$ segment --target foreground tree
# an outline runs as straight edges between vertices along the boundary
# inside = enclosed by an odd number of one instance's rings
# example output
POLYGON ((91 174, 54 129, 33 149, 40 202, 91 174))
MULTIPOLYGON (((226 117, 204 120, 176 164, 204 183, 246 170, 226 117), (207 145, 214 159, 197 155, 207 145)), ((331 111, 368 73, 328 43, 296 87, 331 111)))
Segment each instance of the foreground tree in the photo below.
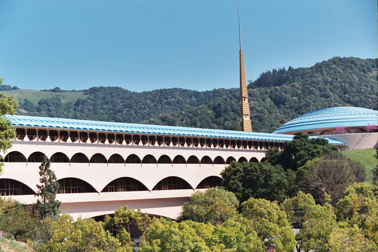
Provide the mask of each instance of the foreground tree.
POLYGON ((330 235, 336 227, 336 217, 332 207, 329 203, 323 206, 315 204, 315 201, 311 195, 300 192, 294 197, 286 200, 281 204, 281 208, 285 211, 289 220, 294 223, 301 230, 294 236, 297 242, 296 249, 297 252, 304 251, 326 251, 330 248, 328 243, 330 235))
POLYGON ((319 157, 332 152, 336 152, 339 150, 334 146, 330 145, 326 139, 322 138, 309 138, 309 134, 304 134, 301 132, 297 132, 292 141, 284 143, 284 150, 280 152, 277 148, 273 149, 269 149, 266 155, 266 161, 270 162, 273 166, 279 164, 286 170, 291 169, 295 171, 300 167, 306 164, 307 161, 311 160, 316 157, 319 157))
POLYGON ((163 251, 193 251, 197 252, 208 251, 216 252, 227 251, 254 251, 259 252, 265 251, 264 248, 263 243, 257 236, 256 231, 248 232, 246 227, 242 224, 236 221, 230 219, 222 224, 214 226, 209 223, 201 223, 190 221, 184 221, 179 223, 161 218, 162 219, 154 219, 151 225, 144 234, 141 239, 141 246, 138 251, 148 252, 163 251))
POLYGON ((198 192, 192 194, 189 202, 185 202, 182 207, 182 211, 177 221, 191 220, 197 222, 210 223, 215 225, 220 224, 226 221, 237 214, 237 210, 239 203, 236 197, 233 193, 220 188, 212 188, 202 192, 198 191, 198 192))
MULTIPOLYGON (((7 150, 12 147, 13 140, 16 136, 16 132, 14 128, 12 126, 12 122, 4 115, 14 115, 18 106, 16 102, 13 97, 6 96, 3 92, 0 92, 0 152, 2 152, 6 153, 7 150)), ((0 156, 0 176, 2 172, 3 162, 3 157, 0 156)), ((4 79, 0 78, 0 87, 2 84, 3 80, 4 79)))
POLYGON ((259 163, 250 163, 246 162, 240 163, 233 162, 222 171, 221 175, 223 179, 222 186, 229 191, 233 192, 240 201, 243 202, 247 200, 251 197, 258 198, 263 198, 269 200, 283 202, 287 197, 286 190, 288 189, 289 183, 287 175, 280 165, 274 166, 267 162, 259 163))
POLYGON ((275 202, 271 202, 264 199, 260 199, 250 198, 250 199, 241 204, 241 215, 247 219, 253 221, 254 229, 261 241, 265 243, 266 249, 274 248, 276 252, 277 251, 294 251, 296 243, 293 231, 291 229, 285 213, 284 211, 280 210, 279 206, 275 202))
POLYGON ((363 167, 344 156, 339 153, 331 153, 321 157, 310 161, 298 170, 297 176, 301 178, 301 190, 312 195, 317 203, 325 204, 324 191, 331 197, 331 203, 334 207, 336 204, 343 195, 344 191, 355 182, 360 182, 364 181, 365 175, 363 167))
POLYGON ((85 220, 78 218, 76 223, 74 222, 72 217, 64 213, 60 218, 51 225, 50 232, 51 239, 46 243, 37 248, 37 251, 44 252, 86 251, 109 252, 115 251, 120 252, 132 252, 132 247, 122 247, 120 242, 109 234, 109 232, 105 231, 100 223, 90 218, 85 220))
POLYGON ((378 188, 377 184, 373 185, 364 183, 355 183, 345 190, 344 197, 336 204, 336 212, 337 218, 340 222, 344 222, 347 227, 352 228, 356 225, 360 228, 365 236, 372 241, 378 246, 378 188))
POLYGON ((58 192, 59 184, 56 180, 56 176, 53 170, 50 169, 50 162, 45 156, 39 168, 40 181, 41 185, 37 185, 38 191, 36 195, 39 199, 37 201, 36 206, 42 218, 49 217, 53 217, 58 215, 60 211, 60 207, 61 203, 60 201, 56 200, 56 195, 58 192))
POLYGON ((355 225, 350 228, 346 227, 342 228, 337 228, 330 234, 329 247, 330 251, 341 252, 373 252, 378 251, 377 245, 372 241, 365 237, 361 229, 355 225))

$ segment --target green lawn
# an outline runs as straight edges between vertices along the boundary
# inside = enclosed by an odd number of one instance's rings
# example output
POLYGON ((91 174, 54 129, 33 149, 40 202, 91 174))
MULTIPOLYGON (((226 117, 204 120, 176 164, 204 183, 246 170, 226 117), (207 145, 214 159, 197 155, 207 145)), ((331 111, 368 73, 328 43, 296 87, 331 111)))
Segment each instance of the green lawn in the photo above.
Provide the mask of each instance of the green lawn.
POLYGON ((36 104, 43 98, 50 98, 56 96, 60 97, 62 102, 65 103, 73 101, 73 102, 77 100, 79 98, 85 99, 88 95, 84 95, 84 92, 48 92, 35 90, 27 89, 21 89, 17 90, 7 91, 2 92, 8 96, 12 96, 12 95, 16 96, 16 101, 22 101, 26 98, 30 101, 36 104))
POLYGON ((376 166, 377 168, 377 156, 376 149, 372 148, 371 149, 355 150, 350 150, 342 151, 341 153, 345 156, 358 163, 364 167, 366 175, 365 181, 371 183, 372 181, 372 171, 376 166))

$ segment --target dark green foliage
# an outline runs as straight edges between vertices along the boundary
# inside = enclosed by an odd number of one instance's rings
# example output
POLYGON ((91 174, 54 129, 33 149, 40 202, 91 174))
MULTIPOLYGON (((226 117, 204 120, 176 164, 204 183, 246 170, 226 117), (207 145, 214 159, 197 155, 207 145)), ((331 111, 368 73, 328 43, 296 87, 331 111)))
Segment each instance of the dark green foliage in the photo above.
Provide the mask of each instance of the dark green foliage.
POLYGON ((50 168, 50 161, 45 157, 40 166, 39 167, 40 171, 39 172, 41 185, 37 185, 39 192, 35 195, 39 197, 37 201, 36 206, 39 211, 42 218, 49 217, 53 217, 58 215, 60 211, 59 209, 61 202, 55 199, 58 192, 59 184, 56 180, 56 176, 54 172, 50 168))
POLYGON ((377 154, 376 152, 377 164, 376 168, 373 169, 373 181, 375 184, 378 180, 378 147, 376 150, 377 154))
POLYGON ((17 240, 26 242, 27 240, 35 237, 36 230, 39 224, 39 220, 35 217, 33 209, 29 206, 22 205, 16 201, 0 198, 0 230, 10 234, 17 240))
MULTIPOLYGON (((172 89, 164 89, 138 93, 115 87, 95 87, 85 91, 87 98, 79 99, 74 102, 62 103, 59 96, 40 100, 38 104, 31 106, 27 100, 20 103, 19 114, 54 117, 138 123, 158 124, 219 129, 236 129, 234 125, 239 123, 239 89, 216 89, 211 91, 201 92, 176 88, 172 89)), ((319 109, 337 106, 353 106, 377 109, 377 59, 342 58, 336 57, 327 61, 321 62, 310 68, 286 69, 275 70, 264 73, 255 81, 249 84, 249 95, 253 131, 271 132, 286 122, 305 113, 319 109)))
POLYGON ((225 189, 234 193, 241 203, 247 200, 251 197, 256 198, 261 198, 269 200, 283 202, 287 197, 287 191, 289 188, 289 181, 288 176, 280 165, 274 166, 267 162, 259 163, 251 163, 247 162, 239 163, 233 162, 222 171, 221 175, 223 179, 222 184, 225 189))
POLYGON ((210 223, 214 225, 221 224, 226 221, 230 218, 236 216, 239 203, 234 193, 225 190, 221 188, 212 188, 203 192, 199 191, 191 195, 189 202, 185 202, 182 208, 178 221, 191 220, 197 222, 210 223))
POLYGON ((335 146, 331 146, 326 139, 322 138, 312 138, 310 139, 308 134, 303 134, 302 132, 298 132, 293 139, 293 141, 287 142, 284 143, 284 151, 279 151, 276 149, 269 149, 266 155, 266 161, 270 162, 273 165, 281 165, 286 170, 291 169, 295 171, 300 167, 304 165, 308 161, 313 159, 313 158, 322 156, 325 154, 333 152, 337 152, 338 150, 335 146))

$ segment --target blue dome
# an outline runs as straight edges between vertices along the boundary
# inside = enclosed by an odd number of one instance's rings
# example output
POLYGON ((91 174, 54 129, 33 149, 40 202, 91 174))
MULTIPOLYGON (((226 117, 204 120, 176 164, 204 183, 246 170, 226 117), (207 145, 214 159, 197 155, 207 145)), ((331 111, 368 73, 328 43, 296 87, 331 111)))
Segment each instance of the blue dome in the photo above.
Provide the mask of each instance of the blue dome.
POLYGON ((292 120, 286 123, 280 127, 272 133, 287 133, 292 132, 313 130, 320 129, 335 128, 339 126, 348 127, 364 127, 368 125, 378 125, 378 111, 373 110, 359 107, 332 107, 311 112, 307 113, 292 120))

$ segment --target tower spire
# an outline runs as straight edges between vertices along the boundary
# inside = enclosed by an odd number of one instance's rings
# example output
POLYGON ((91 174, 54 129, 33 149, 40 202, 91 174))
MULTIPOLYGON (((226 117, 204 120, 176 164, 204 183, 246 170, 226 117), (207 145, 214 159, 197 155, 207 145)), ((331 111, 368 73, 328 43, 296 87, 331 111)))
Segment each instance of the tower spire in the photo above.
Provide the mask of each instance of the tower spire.
POLYGON ((248 99, 248 92, 246 82, 243 53, 241 46, 241 34, 240 21, 239 2, 238 4, 238 13, 239 35, 239 48, 240 46, 239 55, 240 77, 240 114, 242 130, 246 132, 252 132, 252 123, 250 117, 250 111, 248 99))

